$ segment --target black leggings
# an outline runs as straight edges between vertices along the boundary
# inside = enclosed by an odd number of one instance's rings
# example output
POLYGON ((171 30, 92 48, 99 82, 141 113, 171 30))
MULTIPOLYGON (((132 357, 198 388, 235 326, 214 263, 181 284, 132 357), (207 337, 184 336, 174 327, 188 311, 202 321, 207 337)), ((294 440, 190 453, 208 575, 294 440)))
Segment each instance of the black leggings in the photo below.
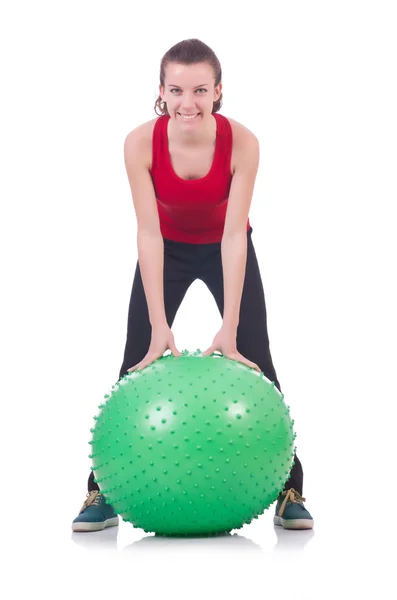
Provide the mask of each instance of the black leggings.
MULTIPOLYGON (((164 303, 167 322, 171 328, 178 309, 190 285, 197 279, 202 280, 212 293, 222 317, 224 306, 221 243, 193 244, 164 239, 164 303)), ((268 379, 275 382, 276 387, 281 391, 270 353, 264 292, 258 264, 251 237, 252 227, 247 233, 247 256, 245 278, 242 294, 236 343, 238 351, 244 356, 258 365, 268 379)), ((125 375, 128 369, 141 361, 148 351, 151 340, 151 327, 146 299, 139 266, 137 261, 129 306, 127 335, 123 362, 119 374, 119 379, 125 375)), ((293 488, 303 495, 303 470, 296 453, 289 480, 285 484, 284 489, 293 488)), ((92 471, 88 480, 88 491, 99 490, 92 471)))

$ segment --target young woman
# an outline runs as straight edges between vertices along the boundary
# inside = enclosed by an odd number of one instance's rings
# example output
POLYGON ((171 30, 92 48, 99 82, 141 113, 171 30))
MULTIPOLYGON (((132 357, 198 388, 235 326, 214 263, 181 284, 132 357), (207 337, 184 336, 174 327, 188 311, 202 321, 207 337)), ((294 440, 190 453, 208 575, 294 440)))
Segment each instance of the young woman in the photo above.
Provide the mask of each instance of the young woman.
MULTIPOLYGON (((218 351, 228 358, 239 361, 264 373, 281 391, 270 353, 264 292, 252 238, 252 229, 248 217, 259 161, 259 143, 254 134, 240 123, 219 113, 222 103, 221 66, 214 52, 200 40, 190 39, 176 44, 162 58, 160 72, 160 94, 154 108, 160 109, 160 116, 139 126, 127 135, 124 148, 125 162, 136 214, 138 255, 129 308, 126 345, 119 378, 136 369, 142 369, 163 355, 169 349, 175 356, 179 356, 171 329, 177 311, 189 287, 197 279, 202 279, 213 295, 223 319, 221 327, 204 355, 218 351)), ((313 520, 302 502, 303 473, 301 464, 295 453, 293 469, 277 502, 274 523, 289 529, 313 528, 313 520)), ((87 498, 72 525, 73 531, 92 531, 118 524, 118 517, 99 491, 92 471, 89 477, 87 498)))

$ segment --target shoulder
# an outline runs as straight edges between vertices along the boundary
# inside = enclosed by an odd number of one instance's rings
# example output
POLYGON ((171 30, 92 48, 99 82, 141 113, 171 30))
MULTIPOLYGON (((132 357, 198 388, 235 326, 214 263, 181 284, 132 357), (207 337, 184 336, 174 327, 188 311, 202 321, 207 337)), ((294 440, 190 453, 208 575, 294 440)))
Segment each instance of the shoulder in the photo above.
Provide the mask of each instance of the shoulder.
POLYGON ((251 130, 239 122, 229 117, 227 117, 232 129, 233 137, 233 152, 235 159, 234 161, 236 166, 252 163, 253 164, 258 164, 259 160, 259 140, 251 130))
POLYGON ((229 117, 226 117, 230 124, 232 129, 233 135, 233 139, 238 143, 242 144, 246 142, 250 142, 255 143, 255 141, 259 143, 257 138, 253 132, 241 123, 236 120, 229 117))
POLYGON ((152 150, 152 138, 154 126, 158 119, 158 117, 141 124, 128 133, 125 139, 124 147, 126 152, 136 150, 140 153, 147 165, 150 166, 152 150))
POLYGON ((136 142, 144 143, 152 140, 152 135, 153 131, 156 121, 157 123, 158 117, 151 120, 143 123, 132 130, 127 134, 126 140, 128 139, 132 140, 136 142))
POLYGON ((238 170, 244 171, 247 170, 257 172, 259 164, 259 157, 260 151, 258 139, 252 131, 242 124, 235 120, 228 117, 227 118, 231 124, 233 136, 234 173, 238 170))

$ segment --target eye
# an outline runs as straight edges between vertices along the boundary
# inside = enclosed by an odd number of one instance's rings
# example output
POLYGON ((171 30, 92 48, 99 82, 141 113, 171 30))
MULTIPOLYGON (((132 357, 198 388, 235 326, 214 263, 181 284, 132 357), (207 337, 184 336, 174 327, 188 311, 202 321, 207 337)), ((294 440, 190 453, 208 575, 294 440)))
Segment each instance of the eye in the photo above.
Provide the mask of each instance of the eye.
MULTIPOLYGON (((172 88, 171 87, 170 92, 172 92, 176 90, 180 91, 180 89, 178 88, 172 88)), ((203 90, 204 92, 208 91, 204 88, 199 88, 197 91, 203 90)))

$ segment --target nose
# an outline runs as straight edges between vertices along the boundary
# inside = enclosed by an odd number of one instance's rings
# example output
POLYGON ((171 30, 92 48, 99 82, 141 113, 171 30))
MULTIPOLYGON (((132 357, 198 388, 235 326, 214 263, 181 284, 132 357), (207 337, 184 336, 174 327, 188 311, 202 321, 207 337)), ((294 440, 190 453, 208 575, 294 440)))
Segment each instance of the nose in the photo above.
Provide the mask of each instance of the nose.
POLYGON ((195 104, 194 95, 192 95, 188 93, 186 93, 183 97, 181 105, 182 108, 187 111, 193 108, 194 108, 195 104))

